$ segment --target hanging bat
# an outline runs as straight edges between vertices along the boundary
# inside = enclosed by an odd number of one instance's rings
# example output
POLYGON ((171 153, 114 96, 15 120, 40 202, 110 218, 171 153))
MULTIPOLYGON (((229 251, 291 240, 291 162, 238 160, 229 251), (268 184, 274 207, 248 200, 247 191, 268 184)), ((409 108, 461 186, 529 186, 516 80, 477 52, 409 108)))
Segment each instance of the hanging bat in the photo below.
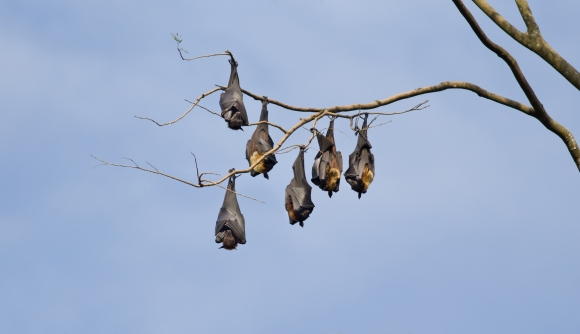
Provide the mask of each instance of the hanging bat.
POLYGON ((304 149, 300 148, 299 154, 292 167, 293 169, 294 176, 290 183, 286 188, 285 193, 285 207, 288 213, 289 221, 292 226, 299 221, 300 227, 304 226, 303 222, 309 217, 315 206, 311 199, 311 192, 312 188, 307 181, 304 169, 304 149))
POLYGON ((220 99, 219 103, 222 111, 221 115, 228 124, 228 127, 235 130, 239 130, 243 126, 248 126, 248 118, 245 107, 242 100, 243 96, 240 86, 237 70, 237 63, 232 57, 229 61, 231 65, 231 71, 228 85, 224 92, 220 95, 220 99))
MULTIPOLYGON (((268 124, 259 124, 256 129, 251 138, 247 143, 246 148, 246 158, 251 166, 268 151, 273 148, 274 144, 269 134, 269 129, 268 124)), ((264 159, 250 171, 251 176, 255 177, 261 173, 267 179, 269 179, 268 173, 274 166, 277 162, 275 155, 271 154, 264 159)), ((268 121, 267 98, 264 97, 262 104, 262 109, 260 117, 260 121, 268 121)))
POLYGON ((358 138, 357 145, 353 153, 349 155, 349 167, 344 174, 346 180, 351 186, 352 190, 358 192, 358 197, 360 200, 361 194, 366 193, 367 190, 374 178, 375 169, 374 160, 374 156, 369 150, 373 147, 368 140, 367 131, 367 121, 368 115, 367 113, 363 123, 362 129, 358 131, 358 138))
POLYGON ((326 137, 317 132, 317 138, 320 146, 320 150, 316 156, 314 164, 312 168, 312 182, 319 187, 319 188, 328 192, 329 197, 332 197, 332 192, 338 192, 339 188, 340 178, 342 170, 342 157, 341 152, 337 152, 334 137, 334 117, 330 122, 326 137))
POLYGON ((223 204, 218 215, 215 229, 216 243, 222 243, 222 248, 229 250, 236 249, 237 245, 246 243, 245 230, 245 221, 239 207, 236 194, 232 191, 235 191, 235 176, 231 176, 228 183, 227 189, 231 191, 226 191, 223 204))

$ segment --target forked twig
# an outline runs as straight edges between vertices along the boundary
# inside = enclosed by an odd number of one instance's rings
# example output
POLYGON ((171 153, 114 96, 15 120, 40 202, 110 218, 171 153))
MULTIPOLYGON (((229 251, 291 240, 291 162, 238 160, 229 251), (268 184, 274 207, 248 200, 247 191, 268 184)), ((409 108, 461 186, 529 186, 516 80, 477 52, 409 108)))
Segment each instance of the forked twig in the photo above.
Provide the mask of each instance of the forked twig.
POLYGON ((159 126, 163 126, 173 124, 185 117, 202 99, 214 93, 215 92, 220 90, 219 88, 215 88, 203 94, 199 97, 197 98, 195 102, 192 103, 192 105, 186 112, 176 119, 172 121, 164 123, 159 123, 156 121, 150 118, 136 116, 133 117, 137 118, 151 121, 159 126))

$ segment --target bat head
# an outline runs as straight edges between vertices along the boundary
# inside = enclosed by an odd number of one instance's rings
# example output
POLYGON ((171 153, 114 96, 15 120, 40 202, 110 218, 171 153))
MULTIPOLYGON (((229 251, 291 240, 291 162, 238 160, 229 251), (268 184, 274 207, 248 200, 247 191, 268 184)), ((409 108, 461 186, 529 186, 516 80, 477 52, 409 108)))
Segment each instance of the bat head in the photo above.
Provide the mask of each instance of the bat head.
POLYGON ((235 106, 232 106, 228 111, 223 114, 224 120, 226 121, 229 128, 235 130, 241 130, 243 125, 246 125, 243 118, 241 113, 239 112, 235 106))
POLYGON ((233 234, 231 230, 229 230, 229 229, 225 231, 222 241, 222 247, 219 248, 223 248, 227 250, 232 250, 237 248, 238 243, 233 234))

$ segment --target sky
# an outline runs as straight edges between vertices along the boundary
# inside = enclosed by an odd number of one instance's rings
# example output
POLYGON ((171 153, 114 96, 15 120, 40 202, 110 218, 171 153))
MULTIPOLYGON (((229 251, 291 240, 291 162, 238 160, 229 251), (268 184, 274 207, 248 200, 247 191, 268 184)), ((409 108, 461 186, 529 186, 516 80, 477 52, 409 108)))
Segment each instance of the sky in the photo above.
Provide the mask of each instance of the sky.
MULTIPOLYGON (((234 251, 218 250, 213 231, 225 190, 216 187, 199 189, 159 176, 135 170, 98 165, 91 155, 120 164, 126 157, 189 181, 196 179, 193 151, 201 171, 225 174, 230 167, 246 168, 245 145, 253 130, 231 131, 220 118, 198 108, 173 125, 162 127, 132 116, 150 117, 163 122, 179 117, 199 95, 227 82, 230 69, 225 56, 187 62, 180 59, 171 33, 179 33, 188 57, 230 50, 236 56, 242 88, 292 105, 319 107, 369 102, 409 90, 451 80, 471 82, 493 92, 528 104, 506 64, 480 43, 451 1, 333 1, 329 0, 197 1, 116 1, 26 0, 0 2, 0 333, 366 333, 577 333, 580 326, 580 264, 579 173, 562 141, 533 118, 465 91, 447 91, 406 100, 378 109, 385 112, 402 111, 428 99, 429 108, 379 120, 388 124, 368 131, 376 161, 376 178, 361 200, 345 183, 331 199, 321 189, 313 189, 314 211, 303 227, 289 225, 283 206, 283 192, 291 177, 296 151, 280 155, 269 179, 244 175, 237 180, 237 191, 265 202, 238 198, 246 223, 247 243, 234 251)), ((509 38, 472 4, 467 4, 489 37, 513 54, 548 112, 580 139, 579 92, 540 58, 509 38)), ((580 2, 572 0, 528 1, 545 39, 572 65, 580 68, 580 2)), ((337 120, 337 147, 346 158, 357 142, 346 121, 337 120)), ((519 29, 525 29, 514 2, 495 0, 489 2, 519 29)), ((303 115, 270 104, 270 120, 289 128, 303 115)), ((250 121, 258 120, 261 104, 245 96, 250 121)), ((287 144, 304 143, 310 133, 301 129, 287 144)), ((216 93, 200 104, 219 112, 216 93)), ((308 151, 305 158, 308 178, 316 150, 308 151)), ((282 134, 270 129, 275 142, 282 134)))

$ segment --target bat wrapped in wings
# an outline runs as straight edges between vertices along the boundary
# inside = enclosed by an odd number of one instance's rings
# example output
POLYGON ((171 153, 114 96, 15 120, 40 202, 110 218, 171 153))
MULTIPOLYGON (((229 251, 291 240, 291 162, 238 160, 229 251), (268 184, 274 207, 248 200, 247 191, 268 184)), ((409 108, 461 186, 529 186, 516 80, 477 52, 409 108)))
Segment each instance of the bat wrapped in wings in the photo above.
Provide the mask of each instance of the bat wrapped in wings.
MULTIPOLYGON (((247 143, 246 148, 246 158, 251 166, 252 165, 267 152, 273 148, 274 144, 269 134, 269 128, 268 124, 263 123, 257 125, 257 127, 251 138, 247 143)), ((266 179, 270 178, 267 173, 272 169, 277 162, 275 155, 271 154, 264 159, 250 171, 251 176, 255 177, 256 175, 263 174, 266 179)), ((262 105, 262 109, 259 121, 268 121, 267 97, 263 99, 262 105)))
POLYGON ((292 167, 293 169, 294 176, 290 183, 286 188, 285 193, 285 207, 288 213, 290 224, 294 225, 297 221, 303 228, 303 222, 309 217, 315 206, 311 199, 311 192, 312 188, 307 181, 304 169, 304 148, 300 148, 300 151, 292 167))
POLYGON ((237 245, 246 243, 245 230, 245 221, 239 207, 235 190, 235 176, 231 176, 229 180, 223 204, 219 212, 215 229, 216 243, 222 243, 222 248, 229 250, 236 249, 237 245))
POLYGON ((222 111, 221 115, 227 123, 229 128, 236 130, 240 130, 242 126, 248 126, 248 118, 245 107, 243 103, 243 96, 239 82, 239 79, 237 69, 237 63, 232 57, 229 61, 231 65, 231 71, 228 85, 224 92, 220 96, 219 104, 222 111))
POLYGON ((317 132, 317 138, 319 143, 320 149, 315 158, 314 164, 312 168, 312 182, 319 187, 319 188, 328 192, 329 197, 332 197, 332 192, 338 192, 342 170, 342 154, 336 150, 334 135, 334 117, 330 122, 326 137, 317 132))
POLYGON ((373 180, 375 171, 374 157, 370 150, 372 147, 368 139, 367 132, 367 121, 368 115, 367 113, 363 123, 362 129, 358 131, 358 138, 357 145, 353 153, 349 155, 349 167, 344 174, 346 180, 351 186, 352 190, 358 192, 359 200, 362 193, 365 193, 373 180))

